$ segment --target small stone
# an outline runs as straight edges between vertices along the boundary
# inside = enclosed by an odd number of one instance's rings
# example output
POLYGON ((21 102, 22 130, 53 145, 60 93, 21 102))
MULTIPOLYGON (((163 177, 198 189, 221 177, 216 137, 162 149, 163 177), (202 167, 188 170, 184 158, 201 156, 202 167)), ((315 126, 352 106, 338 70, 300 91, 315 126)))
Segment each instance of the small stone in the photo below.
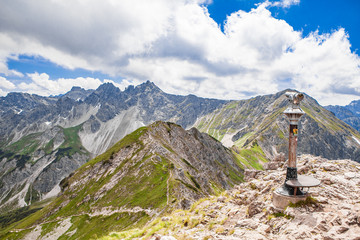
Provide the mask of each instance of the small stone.
POLYGON ((339 167, 333 164, 324 164, 323 167, 324 170, 327 171, 335 171, 339 170, 339 167))
POLYGON ((324 235, 323 240, 336 240, 334 238, 328 235, 329 236, 325 236, 324 235))
POLYGON ((316 227, 322 231, 327 232, 329 231, 329 227, 327 225, 325 221, 321 221, 316 227))
POLYGON ((248 207, 247 212, 248 210, 248 217, 251 217, 260 212, 261 212, 262 203, 258 202, 254 202, 256 201, 253 202, 252 201, 248 207))
POLYGON ((221 203, 225 202, 226 198, 225 196, 221 196, 217 198, 217 202, 223 202, 221 203))
POLYGON ((243 227, 252 229, 256 229, 258 225, 254 220, 250 219, 242 219, 244 220, 239 220, 235 226, 236 227, 243 227))
POLYGON ((168 221, 170 221, 170 217, 162 217, 162 219, 161 220, 165 222, 168 221))
POLYGON ((342 226, 338 228, 337 231, 338 234, 341 234, 349 230, 349 228, 347 227, 342 226))
POLYGON ((328 203, 328 199, 324 197, 317 197, 317 199, 318 203, 327 204, 328 203))
POLYGON ((353 172, 348 172, 344 173, 345 178, 347 179, 351 179, 356 177, 356 174, 353 172))
POLYGON ((342 221, 340 217, 339 216, 335 216, 330 222, 333 226, 337 226, 342 225, 342 221))
POLYGON ((268 162, 266 163, 265 163, 263 167, 264 167, 265 170, 275 170, 279 168, 279 163, 277 162, 268 162))

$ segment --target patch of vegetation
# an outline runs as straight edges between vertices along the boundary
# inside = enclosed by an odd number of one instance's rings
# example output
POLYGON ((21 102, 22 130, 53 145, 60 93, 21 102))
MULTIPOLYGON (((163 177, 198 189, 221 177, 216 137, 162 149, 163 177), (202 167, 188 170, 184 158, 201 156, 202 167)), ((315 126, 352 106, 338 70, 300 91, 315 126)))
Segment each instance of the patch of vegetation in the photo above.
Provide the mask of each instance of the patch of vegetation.
MULTIPOLYGON (((68 128, 63 129, 64 137, 64 141, 60 146, 56 154, 55 153, 56 158, 54 162, 58 161, 62 158, 66 156, 70 158, 70 157, 76 153, 84 154, 88 155, 89 154, 87 150, 82 146, 81 141, 78 135, 78 133, 80 130, 82 126, 82 124, 79 125, 74 127, 68 128)), ((48 145, 51 144, 51 140, 46 146, 48 146, 48 150, 49 149, 51 145, 49 147, 48 145)))
POLYGON ((185 164, 193 169, 197 172, 199 171, 186 160, 187 159, 182 158, 181 159, 185 164))
MULTIPOLYGON (((140 128, 139 128, 133 132, 125 136, 125 137, 115 144, 108 150, 104 153, 96 157, 85 164, 79 169, 83 170, 85 169, 89 166, 95 165, 97 163, 101 161, 103 161, 107 159, 110 159, 111 155, 120 151, 120 149, 125 147, 129 147, 133 144, 136 143, 143 144, 139 141, 138 141, 141 136, 147 132, 147 127, 142 127, 140 128)), ((78 175, 81 174, 81 171, 78 171, 78 175)))
POLYGON ((198 192, 198 189, 193 186, 192 185, 185 182, 180 179, 175 179, 175 180, 180 182, 188 188, 194 191, 194 192, 198 192))
POLYGON ((233 153, 236 157, 238 161, 241 161, 237 164, 242 164, 247 167, 249 168, 253 168, 259 170, 263 170, 263 165, 259 162, 265 162, 269 161, 266 158, 264 153, 261 148, 257 143, 257 141, 254 141, 250 149, 241 149, 237 152, 233 150, 232 151, 233 153))
POLYGON ((276 213, 268 215, 268 220, 270 220, 275 217, 277 218, 279 217, 283 217, 290 220, 291 219, 295 218, 294 217, 286 214, 282 212, 276 212, 276 213))
POLYGON ((146 222, 150 220, 150 218, 147 214, 143 212, 131 213, 127 213, 116 213, 109 216, 97 216, 91 217, 87 214, 79 216, 73 217, 71 218, 72 225, 67 232, 75 231, 75 233, 71 236, 66 235, 66 233, 59 238, 59 240, 86 239, 97 239, 111 232, 116 231, 122 231, 130 228, 134 228, 144 226, 146 222))
POLYGON ((39 200, 40 200, 40 193, 33 188, 33 186, 30 186, 26 194, 25 198, 25 202, 28 204, 30 204, 39 200))
POLYGON ((225 104, 225 109, 232 109, 236 108, 239 104, 239 102, 237 101, 233 101, 231 102, 226 105, 225 104))
POLYGON ((201 187, 194 177, 195 176, 193 176, 187 171, 186 170, 186 175, 194 184, 197 189, 201 190, 201 187))
POLYGON ((54 145, 54 139, 52 139, 45 145, 44 150, 46 155, 52 154, 50 153, 53 151, 54 145))
POLYGON ((225 190, 221 187, 217 186, 217 184, 213 183, 215 182, 210 181, 210 185, 215 195, 218 196, 220 195, 222 191, 223 191, 225 190))
POLYGON ((241 148, 245 145, 246 141, 254 135, 254 133, 252 132, 248 132, 239 139, 235 141, 234 145, 240 148, 241 148))
POLYGON ((39 146, 39 141, 37 138, 43 133, 39 132, 41 133, 33 133, 21 138, 21 139, 5 148, 11 152, 15 153, 18 155, 23 155, 28 156, 32 154, 39 146))
POLYGON ((309 196, 303 201, 299 201, 295 203, 290 202, 288 206, 288 207, 299 208, 297 207, 313 206, 317 206, 318 202, 316 199, 310 196, 309 196))
POLYGON ((41 231, 41 235, 42 237, 46 236, 46 234, 50 233, 56 228, 60 225, 59 221, 55 221, 53 222, 49 222, 42 224, 41 229, 42 229, 41 231))
POLYGON ((4 228, 22 219, 23 219, 33 213, 36 212, 42 208, 40 207, 36 208, 32 208, 28 206, 20 208, 19 209, 8 212, 4 214, 0 215, 0 228, 4 228))
MULTIPOLYGON (((24 207, 4 213, 4 214, 0 215, 0 239, 22 239, 17 237, 11 238, 4 238, 2 237, 8 233, 10 229, 14 229, 14 226, 28 217, 31 217, 33 213, 37 214, 40 210, 44 208, 44 206, 54 199, 55 198, 50 198, 42 201, 37 202, 29 206, 24 207)), ((19 236, 23 236, 23 233, 20 233, 19 236)), ((23 231, 26 233, 29 231, 23 231)), ((18 236, 17 233, 16 236, 18 236)))
MULTIPOLYGON (((7 158, 9 162, 9 160, 16 160, 16 168, 23 169, 25 166, 25 164, 31 162, 32 155, 38 148, 40 144, 38 138, 42 133, 34 133, 23 137, 19 140, 2 149, 0 149, 0 159, 7 158)), ((5 174, 7 174, 12 171, 10 171, 5 174)))

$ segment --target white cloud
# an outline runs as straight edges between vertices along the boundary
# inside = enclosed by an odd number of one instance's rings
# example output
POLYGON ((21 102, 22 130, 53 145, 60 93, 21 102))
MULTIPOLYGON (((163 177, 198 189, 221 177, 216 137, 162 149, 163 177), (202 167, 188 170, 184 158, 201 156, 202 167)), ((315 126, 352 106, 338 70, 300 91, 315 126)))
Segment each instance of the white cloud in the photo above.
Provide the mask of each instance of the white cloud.
POLYGON ((15 89, 15 84, 14 84, 5 78, 0 76, 0 89, 4 89, 11 90, 15 89))
MULTIPOLYGON (((9 57, 15 58, 21 54, 40 56, 68 69, 80 68, 125 77, 120 83, 107 79, 102 82, 110 82, 123 89, 129 84, 135 85, 146 80, 152 80, 165 91, 178 94, 194 94, 205 97, 229 99, 240 99, 259 94, 275 93, 286 88, 296 88, 317 98, 321 104, 347 104, 348 99, 360 98, 360 64, 359 56, 350 50, 349 37, 344 29, 339 29, 327 34, 312 33, 308 36, 304 36, 283 20, 275 19, 267 8, 272 6, 287 7, 298 4, 300 0, 284 0, 273 3, 267 2, 259 5, 249 12, 239 11, 228 16, 223 33, 204 7, 199 4, 212 2, 205 0, 135 0, 124 0, 120 1, 110 0, 85 2, 81 0, 65 1, 51 1, 45 0, 33 1, 17 0, 7 1, 1 0, 4 7, 0 8, 0 71, 5 75, 20 74, 8 69, 6 62, 9 57)), ((103 81, 91 78, 63 79, 51 80, 47 74, 29 74, 32 83, 21 83, 16 87, 22 90, 43 95, 64 93, 76 85, 87 88, 95 88, 103 81)))
POLYGON ((29 93, 37 94, 43 96, 56 95, 65 93, 69 91, 73 86, 77 86, 81 87, 85 89, 95 89, 104 82, 98 79, 90 78, 83 78, 81 77, 73 79, 69 79, 61 78, 54 80, 49 79, 49 75, 45 73, 32 73, 27 75, 32 79, 32 83, 27 83, 23 82, 18 85, 18 88, 29 93))
POLYGON ((287 8, 291 7, 293 5, 298 5, 300 2, 300 0, 283 0, 279 1, 270 3, 268 2, 269 5, 272 6, 287 8))

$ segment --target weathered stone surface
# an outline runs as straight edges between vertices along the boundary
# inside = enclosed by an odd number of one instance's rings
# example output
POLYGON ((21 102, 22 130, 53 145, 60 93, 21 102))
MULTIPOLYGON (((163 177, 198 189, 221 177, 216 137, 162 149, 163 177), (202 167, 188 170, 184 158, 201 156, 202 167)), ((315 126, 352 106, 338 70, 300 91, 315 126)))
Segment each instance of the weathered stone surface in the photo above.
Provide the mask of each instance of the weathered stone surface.
MULTIPOLYGON (((318 179, 332 179, 331 185, 322 183, 319 187, 311 188, 309 194, 317 201, 294 208, 288 207, 284 210, 273 207, 271 197, 273 190, 260 194, 260 189, 269 186, 274 190, 283 183, 285 172, 279 170, 269 172, 272 176, 267 175, 268 171, 256 174, 252 171, 248 171, 248 175, 256 176, 256 178, 249 178, 249 181, 236 186, 227 194, 222 196, 228 198, 223 202, 219 202, 216 197, 211 198, 194 210, 200 212, 211 212, 213 218, 195 229, 186 229, 182 228, 174 231, 169 235, 179 236, 179 232, 184 236, 193 237, 196 231, 196 239, 222 239, 226 240, 241 239, 275 239, 292 240, 303 239, 320 240, 327 239, 331 240, 354 239, 360 240, 360 227, 359 223, 360 209, 358 202, 360 198, 360 186, 351 179, 344 177, 345 173, 357 173, 360 164, 349 160, 343 160, 329 161, 325 159, 308 155, 302 155, 297 161, 301 167, 305 162, 311 170, 312 176, 318 179), (331 171, 324 170, 322 163, 335 165, 337 170, 331 171), (228 229, 235 229, 232 231, 223 231, 220 235, 216 230, 221 228, 228 229), (227 221, 223 221, 225 215, 227 221)), ((198 215, 191 213, 183 217, 190 218, 198 215)))

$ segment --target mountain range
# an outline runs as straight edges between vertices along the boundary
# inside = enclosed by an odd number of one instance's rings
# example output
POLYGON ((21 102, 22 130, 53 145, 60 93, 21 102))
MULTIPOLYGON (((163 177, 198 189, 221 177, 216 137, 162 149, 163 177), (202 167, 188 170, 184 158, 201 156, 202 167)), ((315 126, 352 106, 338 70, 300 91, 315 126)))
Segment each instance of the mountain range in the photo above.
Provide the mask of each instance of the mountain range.
MULTIPOLYGON (((17 207, 23 207, 59 194, 68 176, 91 159, 102 154, 109 155, 109 150, 125 136, 136 130, 160 120, 164 122, 173 122, 186 129, 194 127, 203 132, 208 134, 225 145, 227 153, 235 157, 235 165, 229 162, 225 165, 221 162, 220 157, 216 157, 219 166, 230 170, 212 188, 209 181, 202 177, 198 181, 195 173, 187 170, 199 185, 204 195, 214 193, 211 189, 225 188, 231 185, 226 179, 230 178, 233 184, 242 178, 240 169, 249 168, 262 169, 262 165, 267 161, 287 153, 288 121, 282 113, 288 104, 284 93, 289 90, 270 95, 260 96, 246 100, 230 101, 200 98, 193 95, 182 96, 165 93, 153 83, 149 81, 135 87, 131 86, 122 91, 110 83, 103 84, 97 90, 86 90, 76 87, 64 95, 45 97, 23 93, 10 93, 5 97, 0 97, 0 212, 6 212, 17 207)), ((360 134, 317 103, 316 100, 306 95, 301 107, 307 114, 302 117, 300 125, 299 154, 310 154, 335 159, 349 158, 359 162, 360 156, 360 134)), ((196 189, 198 184, 187 181, 193 179, 189 175, 186 181, 182 177, 183 185, 189 184, 196 189)), ((189 167, 194 166, 192 162, 184 158, 189 167)), ((196 195, 188 199, 196 199, 201 196, 196 195)), ((170 168, 171 162, 163 163, 170 168)), ((205 174, 214 174, 206 169, 205 174)), ((169 179, 169 175, 164 174, 164 178, 169 179)), ((176 147, 168 144, 172 150, 176 147)), ((105 160, 105 165, 111 163, 105 160)), ((98 168, 100 172, 106 170, 98 168)), ((183 207, 189 206, 186 202, 183 207)), ((182 205, 176 201, 177 206, 182 205)))
POLYGON ((354 100, 349 104, 345 106, 333 105, 325 106, 326 109, 332 112, 335 116, 351 126, 358 131, 360 131, 360 100, 354 100))
POLYGON ((54 196, 60 192, 59 182, 90 159, 102 153, 126 135, 139 128, 158 120, 175 122, 186 127, 191 127, 198 117, 211 112, 227 101, 220 100, 199 98, 193 95, 185 96, 170 95, 165 93, 149 81, 136 87, 130 86, 123 91, 110 84, 104 84, 95 90, 86 90, 79 88, 74 88, 69 92, 61 96, 51 97, 43 97, 22 93, 10 93, 5 97, 1 97, 0 106, 0 211, 6 211, 16 206, 24 206, 41 199, 54 196))

